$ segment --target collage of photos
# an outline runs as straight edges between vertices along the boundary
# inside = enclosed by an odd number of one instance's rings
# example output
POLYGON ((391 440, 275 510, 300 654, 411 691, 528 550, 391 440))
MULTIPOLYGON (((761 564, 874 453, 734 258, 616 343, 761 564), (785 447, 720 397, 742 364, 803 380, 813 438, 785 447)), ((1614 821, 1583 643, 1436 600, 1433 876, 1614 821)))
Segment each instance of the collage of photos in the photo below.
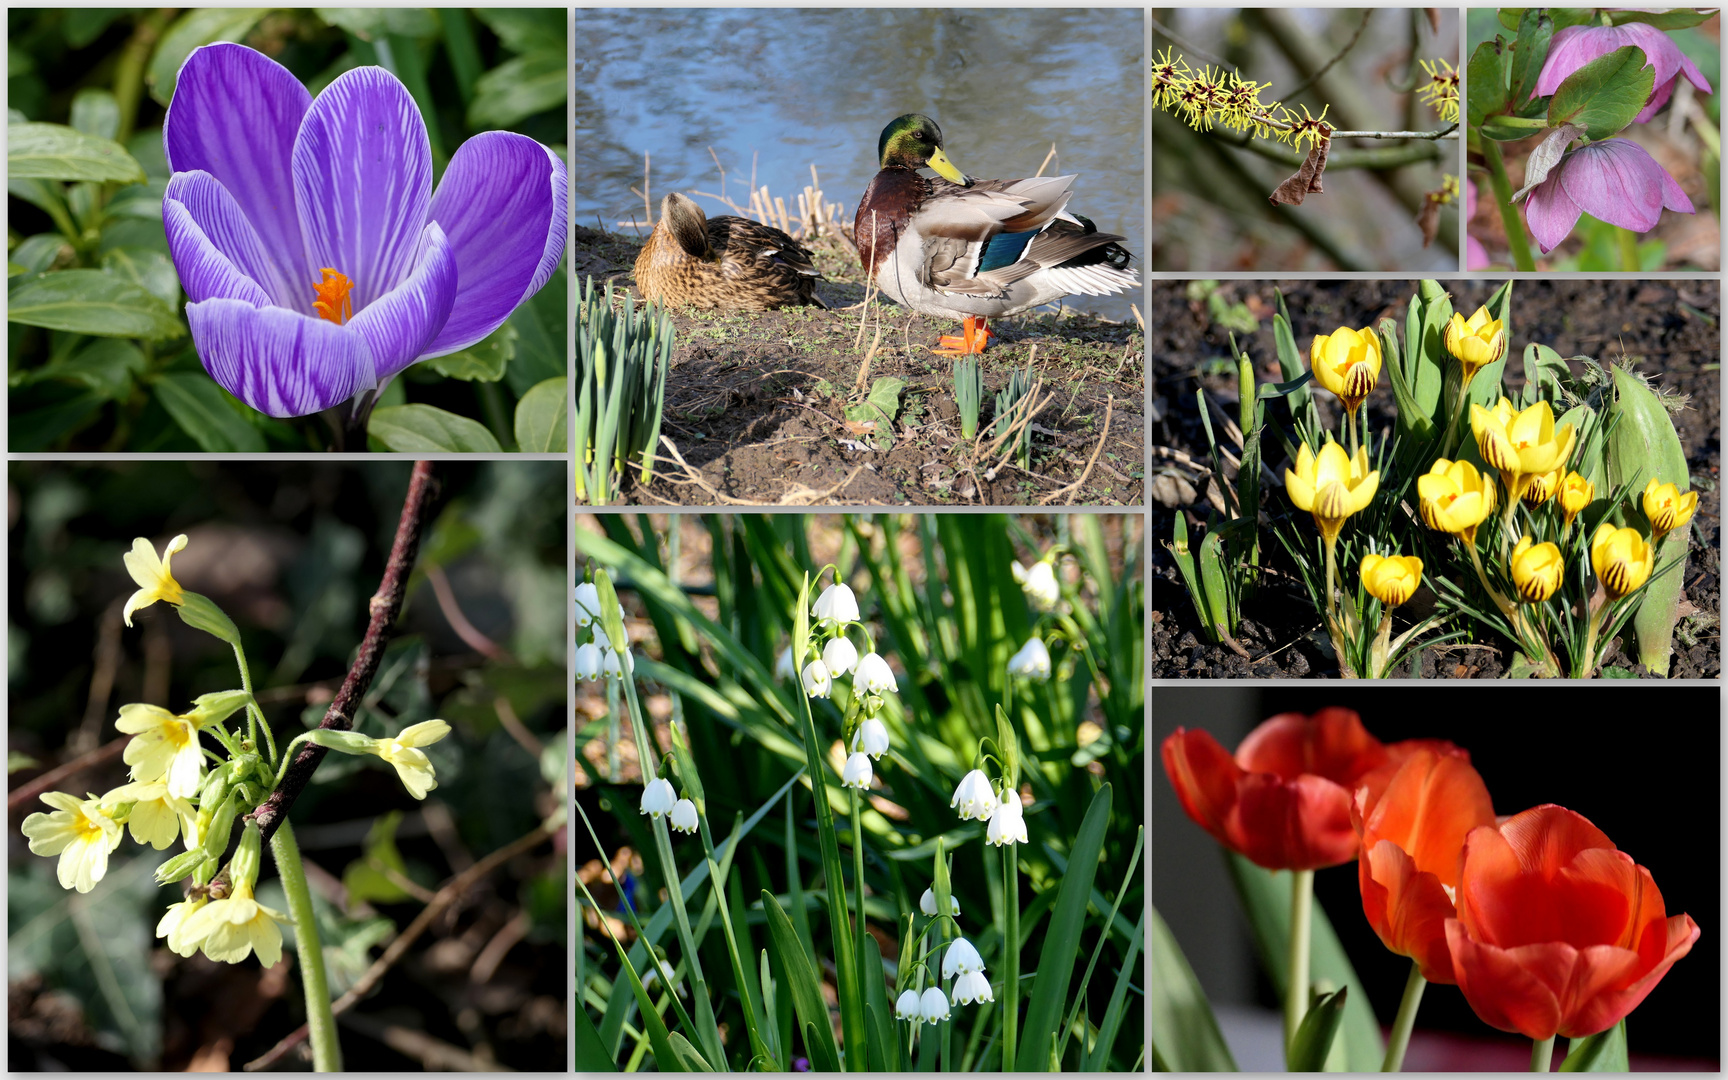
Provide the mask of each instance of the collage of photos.
POLYGON ((1222 4, 1149 11, 1150 380, 1148 398, 1149 722, 1159 761, 1148 778, 1153 916, 1148 992, 1151 1070, 1163 1072, 1721 1072, 1721 595, 1721 21, 1716 9, 1230 7, 1222 4))
POLYGON ((594 1076, 630 1072, 1721 1072, 1721 206, 1721 14, 1711 9, 908 3, 888 5, 8 9, 8 1073, 429 1072, 594 1076))

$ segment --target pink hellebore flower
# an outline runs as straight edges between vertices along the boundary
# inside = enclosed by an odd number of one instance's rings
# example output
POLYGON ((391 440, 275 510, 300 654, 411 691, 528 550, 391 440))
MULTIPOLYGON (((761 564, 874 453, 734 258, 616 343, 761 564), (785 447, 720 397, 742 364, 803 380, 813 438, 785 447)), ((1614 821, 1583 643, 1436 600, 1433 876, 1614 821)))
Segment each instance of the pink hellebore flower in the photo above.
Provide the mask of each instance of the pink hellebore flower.
POLYGON ((1566 238, 1583 211, 1608 223, 1642 234, 1655 227, 1664 208, 1684 213, 1694 213, 1693 205, 1675 180, 1642 147, 1627 139, 1613 138, 1588 144, 1568 153, 1543 182, 1530 192, 1526 207, 1526 222, 1545 255, 1566 238))
MULTIPOLYGON (((1474 235, 1467 233, 1466 270, 1471 271, 1487 269, 1490 265, 1491 260, 1484 246, 1474 235)), ((1473 181, 1466 180, 1466 211, 1465 218, 1467 223, 1473 220, 1476 212, 1477 193, 1473 181)))
POLYGON ((1552 95, 1569 75, 1593 60, 1627 46, 1638 47, 1655 70, 1652 96, 1632 122, 1646 122, 1669 101, 1682 74, 1702 93, 1712 93, 1712 86, 1701 71, 1666 33, 1646 23, 1631 22, 1619 26, 1601 27, 1573 26, 1562 29, 1555 34, 1535 88, 1534 96, 1552 95))

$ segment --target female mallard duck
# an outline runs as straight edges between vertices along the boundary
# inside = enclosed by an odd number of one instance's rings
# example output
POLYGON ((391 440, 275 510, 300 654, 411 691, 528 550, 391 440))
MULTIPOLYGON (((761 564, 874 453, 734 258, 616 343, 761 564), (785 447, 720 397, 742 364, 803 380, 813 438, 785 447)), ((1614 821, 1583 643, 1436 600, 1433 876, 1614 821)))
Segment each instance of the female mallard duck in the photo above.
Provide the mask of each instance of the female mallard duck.
POLYGON ((890 299, 925 314, 965 317, 963 336, 942 336, 937 354, 951 356, 982 352, 988 341, 987 317, 1015 314, 1073 293, 1107 295, 1140 285, 1121 236, 1100 233, 1088 219, 1064 212, 1076 176, 1008 180, 968 179, 945 155, 939 126, 926 116, 909 113, 895 119, 883 130, 878 147, 880 170, 865 191, 855 218, 855 235, 866 274, 890 299), (915 170, 928 166, 939 176, 928 180, 915 170))
POLYGON ((808 251, 779 229, 735 216, 708 217, 686 196, 674 192, 663 199, 660 218, 635 262, 635 279, 642 296, 647 300, 692 307, 753 311, 808 304, 826 307, 812 292, 819 276, 808 251))

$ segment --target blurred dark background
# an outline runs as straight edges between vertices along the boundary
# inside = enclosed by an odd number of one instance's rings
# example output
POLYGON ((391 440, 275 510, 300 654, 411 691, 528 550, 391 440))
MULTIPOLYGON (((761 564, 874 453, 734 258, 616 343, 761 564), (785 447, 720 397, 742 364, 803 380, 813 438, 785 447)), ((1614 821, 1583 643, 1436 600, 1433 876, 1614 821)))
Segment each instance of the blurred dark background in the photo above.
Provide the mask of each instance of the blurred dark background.
MULTIPOLYGON (((396 529, 412 463, 243 462, 15 463, 9 469, 9 786, 15 791, 45 770, 88 755, 91 764, 55 787, 99 794, 125 781, 112 724, 122 703, 138 701, 183 710, 195 695, 239 685, 231 649, 185 626, 167 604, 147 607, 125 628, 119 612, 134 588, 120 557, 138 535, 161 547, 182 531, 190 542, 171 562, 177 581, 217 602, 240 627, 257 694, 280 745, 321 719, 353 656, 396 529)), ((392 769, 375 760, 330 754, 291 812, 319 909, 333 996, 343 992, 450 877, 532 830, 565 803, 567 484, 559 462, 439 462, 439 485, 401 619, 356 726, 377 737, 436 716, 452 724, 452 735, 429 748, 439 785, 422 804, 408 795, 392 769)), ((9 810, 10 1062, 11 1069, 241 1068, 304 1021, 300 975, 288 931, 287 963, 269 970, 172 955, 153 931, 179 887, 156 888, 150 873, 168 854, 126 840, 111 859, 107 877, 85 897, 59 888, 52 859, 30 855, 17 824, 43 806, 30 795, 9 810)), ((349 1069, 470 1068, 562 1069, 566 1060, 567 878, 562 832, 497 869, 440 915, 369 997, 338 1020, 349 1069)), ((259 900, 285 907, 268 859, 259 900)))
MULTIPOLYGON (((1231 752, 1254 726, 1280 712, 1312 713, 1329 706, 1352 707, 1377 739, 1446 738, 1466 749, 1488 786, 1497 814, 1508 815, 1548 802, 1580 812, 1653 875, 1669 914, 1690 913, 1702 936, 1626 1021, 1633 1068, 1717 1069, 1720 1041, 1720 817, 1721 699, 1717 687, 1635 687, 1606 683, 1590 686, 1507 685, 1440 692, 1419 686, 1154 688, 1153 737, 1158 746, 1179 726, 1207 729, 1231 752)), ((1280 1008, 1258 961, 1216 843, 1184 814, 1159 761, 1153 781, 1153 902, 1171 927, 1213 1003, 1280 1008)), ((1423 996, 1406 1070, 1516 1070, 1528 1067, 1529 1040, 1493 1030, 1476 1017, 1456 987, 1432 985, 1423 996)), ((1315 895, 1336 930, 1385 1030, 1396 1013, 1411 964, 1385 948, 1363 917, 1354 862, 1315 874, 1315 895)))

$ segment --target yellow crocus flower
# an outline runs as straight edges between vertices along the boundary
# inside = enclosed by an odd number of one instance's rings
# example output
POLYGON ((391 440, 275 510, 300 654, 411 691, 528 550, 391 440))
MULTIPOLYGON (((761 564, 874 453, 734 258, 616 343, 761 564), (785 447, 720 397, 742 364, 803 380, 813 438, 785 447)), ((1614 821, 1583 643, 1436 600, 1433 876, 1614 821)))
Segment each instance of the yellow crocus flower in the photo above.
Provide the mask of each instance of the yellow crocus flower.
POLYGON ((1634 528, 1615 528, 1606 522, 1599 527, 1590 544, 1592 566, 1610 599, 1618 599, 1635 591, 1647 581, 1654 565, 1654 549, 1634 528))
POLYGON ((1330 335, 1313 337, 1310 354, 1310 367, 1316 381, 1324 388, 1340 398, 1348 414, 1352 417, 1362 402, 1374 390, 1382 365, 1382 351, 1377 337, 1371 329, 1355 330, 1343 326, 1330 335))
POLYGON ((1690 491, 1681 494, 1674 483, 1660 483, 1653 477, 1647 485, 1642 495, 1642 507, 1653 528, 1652 543, 1659 542, 1666 534, 1687 524, 1695 512, 1698 500, 1698 492, 1690 491))
POLYGON ((1286 490, 1294 506, 1312 513, 1317 527, 1329 547, 1334 543, 1345 520, 1368 506, 1377 490, 1380 473, 1371 469, 1366 448, 1358 448, 1354 458, 1329 437, 1317 456, 1306 444, 1302 444, 1294 470, 1287 469, 1285 474, 1286 490))
POLYGON ((1472 463, 1462 460, 1454 462, 1443 458, 1437 460, 1428 473, 1417 478, 1420 514, 1430 528, 1461 537, 1467 545, 1474 545, 1478 526, 1494 511, 1497 499, 1495 483, 1491 477, 1477 470, 1472 463))
POLYGON ((1455 312, 1444 330, 1443 343, 1450 354, 1459 361, 1462 374, 1461 392, 1467 390, 1476 371, 1504 357, 1508 345, 1503 321, 1493 319, 1485 306, 1481 306, 1467 319, 1455 312))
POLYGON ((1498 470, 1509 501, 1521 498, 1530 478, 1565 466, 1575 445, 1576 433, 1572 424, 1556 426, 1552 410, 1547 401, 1541 401, 1521 411, 1516 410, 1503 396, 1492 410, 1471 404, 1471 426, 1483 460, 1498 470))
POLYGON ((1513 583, 1520 598, 1527 602, 1534 603, 1545 601, 1557 590, 1564 575, 1564 562, 1557 545, 1553 543, 1534 544, 1529 536, 1520 539, 1511 556, 1510 566, 1513 583))
POLYGON ((1593 485, 1577 471, 1569 472, 1560 485, 1558 492, 1558 501, 1564 515, 1564 525, 1568 530, 1575 517, 1593 501, 1594 495, 1593 485))
POLYGON ((1563 466, 1547 473, 1535 474, 1527 478, 1526 485, 1522 498, 1525 503, 1532 508, 1537 507, 1554 495, 1565 473, 1563 466))
POLYGON ((1360 568, 1361 579, 1365 589, 1387 607, 1395 607, 1407 601, 1414 593, 1420 584, 1423 565, 1420 559, 1414 556, 1384 555, 1369 553, 1363 557, 1360 568))

